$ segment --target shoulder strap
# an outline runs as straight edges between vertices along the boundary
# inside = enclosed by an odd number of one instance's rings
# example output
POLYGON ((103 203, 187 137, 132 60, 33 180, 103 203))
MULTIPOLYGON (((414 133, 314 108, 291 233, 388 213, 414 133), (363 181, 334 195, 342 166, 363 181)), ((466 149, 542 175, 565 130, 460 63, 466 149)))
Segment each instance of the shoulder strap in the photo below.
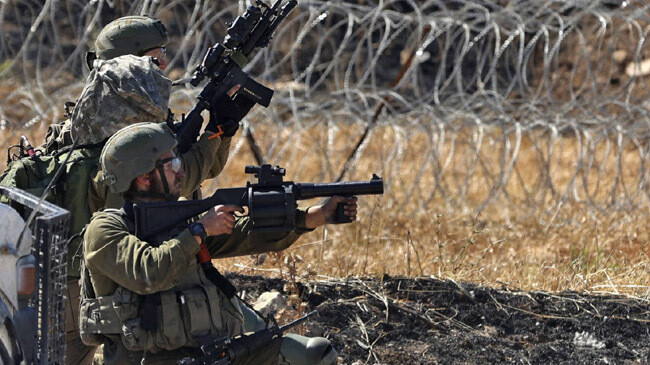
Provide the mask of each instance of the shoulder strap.
POLYGON ((65 153, 80 149, 93 149, 97 148, 99 149, 103 148, 104 144, 105 144, 106 140, 105 140, 98 143, 90 144, 76 145, 69 145, 64 147, 53 153, 53 156, 57 157, 65 153))
MULTIPOLYGON (((80 295, 84 298, 96 298, 96 295, 92 286, 88 269, 85 266, 83 251, 84 242, 82 241, 74 255, 73 260, 78 259, 80 264, 81 281, 80 290, 80 295)), ((122 218, 125 214, 122 209, 116 209, 108 208, 101 211, 102 213, 106 213, 113 216, 122 218)), ((85 233, 87 225, 79 232, 68 240, 70 241, 79 236, 83 237, 85 233)), ((96 214, 91 217, 91 221, 99 215, 96 214)))

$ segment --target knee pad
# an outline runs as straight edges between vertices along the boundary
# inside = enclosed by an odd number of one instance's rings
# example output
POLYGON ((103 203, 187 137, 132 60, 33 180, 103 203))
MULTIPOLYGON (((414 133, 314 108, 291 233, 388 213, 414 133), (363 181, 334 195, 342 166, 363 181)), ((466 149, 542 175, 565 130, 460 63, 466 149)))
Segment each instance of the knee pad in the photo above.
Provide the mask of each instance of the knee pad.
POLYGON ((266 322, 262 318, 257 315, 257 313, 247 306, 243 304, 240 305, 244 319, 244 332, 254 332, 266 328, 266 322))
POLYGON ((283 338, 281 350, 281 354, 288 363, 292 365, 332 365, 337 364, 337 360, 338 354, 333 348, 330 341, 322 337, 308 337, 295 334, 286 334, 283 338))

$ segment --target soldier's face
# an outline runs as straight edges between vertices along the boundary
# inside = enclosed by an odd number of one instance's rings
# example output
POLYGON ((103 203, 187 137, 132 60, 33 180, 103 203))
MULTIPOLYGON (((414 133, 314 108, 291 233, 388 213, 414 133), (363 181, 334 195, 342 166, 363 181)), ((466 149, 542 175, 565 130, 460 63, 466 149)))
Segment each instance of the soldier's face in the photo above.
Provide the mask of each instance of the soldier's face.
MULTIPOLYGON (((168 160, 163 166, 163 170, 169 189, 169 193, 176 196, 180 196, 184 174, 184 170, 179 160, 173 161, 176 156, 171 150, 161 156, 160 160, 163 161, 168 160)), ((153 173, 152 189, 159 193, 166 193, 161 178, 160 173, 153 173)))
POLYGON ((159 47, 144 53, 144 56, 150 56, 156 59, 158 63, 160 69, 163 70, 167 67, 167 62, 166 47, 159 47))

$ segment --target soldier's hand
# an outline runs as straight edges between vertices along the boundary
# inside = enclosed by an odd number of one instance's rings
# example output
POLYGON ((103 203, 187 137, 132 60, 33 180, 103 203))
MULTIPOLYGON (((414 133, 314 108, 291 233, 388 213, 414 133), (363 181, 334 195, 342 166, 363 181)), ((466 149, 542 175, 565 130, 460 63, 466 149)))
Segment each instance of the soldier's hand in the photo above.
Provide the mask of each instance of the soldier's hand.
POLYGON ((236 93, 240 90, 241 86, 240 84, 237 84, 231 88, 227 93, 228 96, 232 98, 236 93))
POLYGON ((325 204, 318 206, 310 207, 307 212, 305 224, 307 228, 315 228, 328 223, 333 224, 342 222, 337 222, 336 217, 337 206, 341 203, 343 203, 343 214, 351 221, 355 221, 357 212, 357 197, 333 196, 325 202, 325 204))
POLYGON ((210 116, 210 120, 205 129, 214 133, 219 133, 226 137, 233 137, 239 128, 239 123, 248 113, 255 103, 242 95, 239 96, 235 95, 239 92, 241 85, 237 84, 230 89, 227 94, 223 95, 211 105, 209 112, 210 116))
POLYGON ((244 211, 242 207, 235 205, 217 205, 209 210, 199 221, 203 224, 206 232, 210 236, 216 236, 224 234, 231 234, 235 223, 235 219, 234 212, 238 212, 243 213, 244 211))

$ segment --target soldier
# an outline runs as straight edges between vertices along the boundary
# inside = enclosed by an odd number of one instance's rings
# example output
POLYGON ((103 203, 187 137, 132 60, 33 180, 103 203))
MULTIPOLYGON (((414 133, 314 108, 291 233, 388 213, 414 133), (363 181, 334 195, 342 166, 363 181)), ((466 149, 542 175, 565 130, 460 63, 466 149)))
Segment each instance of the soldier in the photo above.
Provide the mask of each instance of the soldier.
MULTIPOLYGON (((81 336, 85 343, 95 345, 104 344, 103 356, 106 364, 146 363, 171 364, 184 357, 200 355, 198 338, 213 338, 238 335, 260 326, 261 320, 252 313, 222 281, 210 281, 195 258, 202 242, 206 244, 213 258, 283 250, 288 247, 304 233, 333 220, 337 203, 345 203, 345 213, 353 222, 356 218, 356 197, 333 197, 324 204, 297 211, 296 230, 273 237, 250 234, 251 222, 247 217, 234 217, 233 212, 242 211, 241 207, 230 205, 214 207, 187 229, 164 232, 145 242, 134 235, 133 203, 176 200, 182 193, 182 181, 186 172, 173 151, 176 141, 172 133, 161 124, 141 123, 124 128, 110 138, 102 151, 100 165, 112 192, 123 194, 126 204, 119 210, 106 210, 95 214, 84 233, 80 326, 81 336)), ((338 357, 328 340, 288 334, 282 341, 281 360, 292 364, 335 364, 338 357)), ((269 361, 268 357, 254 361, 259 364, 269 361)))
MULTIPOLYGON (((111 22, 100 32, 95 43, 95 49, 87 58, 91 72, 69 120, 51 127, 42 149, 47 153, 53 153, 73 143, 73 136, 77 141, 77 148, 72 154, 71 161, 83 161, 72 166, 68 172, 86 168, 92 171, 76 174, 83 178, 67 182, 72 190, 80 190, 83 203, 79 210, 72 209, 72 233, 76 233, 86 224, 93 213, 107 207, 118 208, 122 206, 122 197, 109 191, 98 168, 87 167, 99 157, 99 152, 107 138, 124 126, 138 122, 163 122, 168 116, 168 101, 172 82, 161 73, 167 67, 166 48, 169 36, 161 21, 142 16, 127 16, 111 22)), ((218 120, 214 109, 210 111, 211 122, 206 126, 206 131, 192 148, 180 157, 187 173, 181 183, 183 196, 190 195, 198 189, 203 180, 217 176, 222 170, 228 158, 230 143, 239 126, 238 122, 218 120), (218 138, 213 137, 217 123, 221 124, 224 133, 218 138)), ((68 362, 78 364, 90 364, 95 348, 84 346, 79 337, 77 325, 79 294, 79 240, 71 240, 69 249, 68 282, 70 309, 67 313, 66 340, 68 362)), ((240 111, 239 120, 252 107, 244 101, 236 103, 228 96, 221 99, 220 107, 240 111)), ((230 96, 238 90, 232 89, 230 96)))
MULTIPOLYGON (((167 105, 171 83, 153 63, 152 58, 126 55, 104 61, 97 61, 72 116, 72 133, 81 145, 72 152, 71 161, 75 161, 66 170, 67 186, 76 194, 66 194, 76 198, 75 209, 69 208, 72 216, 71 233, 77 233, 89 222, 92 213, 107 207, 118 208, 122 206, 121 194, 111 193, 106 184, 98 163, 102 146, 110 136, 121 128, 137 122, 163 122, 167 114, 167 105)), ((216 137, 209 127, 191 148, 180 157, 187 173, 180 183, 183 195, 189 195, 200 187, 201 182, 219 173, 227 161, 232 134, 216 137)), ((74 364, 87 364, 91 362, 94 350, 81 344, 76 323, 78 313, 80 242, 76 239, 69 242, 68 279, 70 309, 67 314, 67 358, 74 364)))
MULTIPOLYGON (((163 71, 167 66, 166 46, 169 40, 166 28, 160 21, 144 16, 126 16, 115 20, 104 27, 95 41, 94 50, 87 53, 86 60, 89 69, 93 70, 96 60, 108 60, 126 55, 145 56, 152 57, 159 68, 163 71)), ((69 118, 63 122, 51 125, 46 136, 46 142, 39 148, 48 154, 53 153, 73 143, 71 132, 71 122, 69 118)))

